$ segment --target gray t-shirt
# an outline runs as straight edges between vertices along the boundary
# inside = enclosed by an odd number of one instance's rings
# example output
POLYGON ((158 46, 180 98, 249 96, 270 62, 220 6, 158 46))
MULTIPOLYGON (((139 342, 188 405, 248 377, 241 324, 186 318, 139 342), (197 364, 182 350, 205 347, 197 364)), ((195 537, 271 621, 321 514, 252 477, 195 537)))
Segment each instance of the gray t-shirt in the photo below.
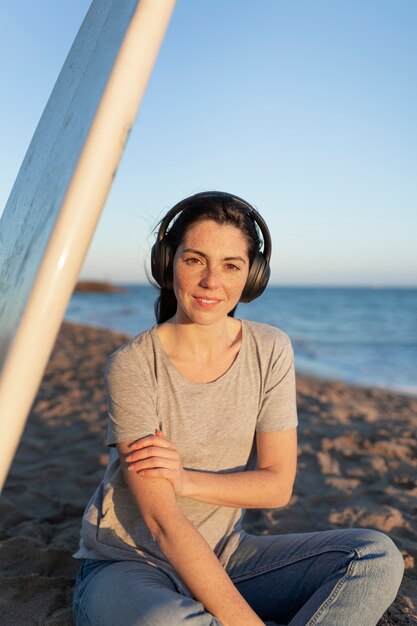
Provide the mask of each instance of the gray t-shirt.
MULTIPOLYGON (((103 479, 86 508, 82 523, 80 547, 74 557, 81 558, 125 560, 140 559, 172 572, 167 559, 152 538, 124 479, 115 443, 125 441, 132 441, 160 430, 177 446, 184 467, 191 470, 222 473, 243 471, 256 467, 255 432, 270 432, 293 428, 297 423, 293 354, 289 338, 276 327, 249 321, 242 321, 242 344, 235 361, 226 373, 212 383, 195 383, 183 377, 169 359, 160 341, 156 328, 143 332, 116 351, 110 358, 106 370, 106 382, 109 416, 107 445, 111 446, 109 462, 103 479)), ((186 498, 177 498, 180 509, 211 546, 224 566, 240 541, 242 509, 210 504, 186 498)))

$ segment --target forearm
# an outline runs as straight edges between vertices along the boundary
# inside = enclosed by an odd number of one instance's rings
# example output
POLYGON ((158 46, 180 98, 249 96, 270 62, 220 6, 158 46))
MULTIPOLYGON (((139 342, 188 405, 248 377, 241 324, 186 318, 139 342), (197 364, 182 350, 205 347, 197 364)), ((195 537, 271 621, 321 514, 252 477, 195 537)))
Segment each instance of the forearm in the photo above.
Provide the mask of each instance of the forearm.
POLYGON ((214 473, 186 470, 186 479, 182 496, 208 503, 239 508, 274 508, 284 506, 288 503, 291 496, 293 480, 283 472, 267 469, 258 469, 251 471, 247 471, 227 473, 214 473))
POLYGON ((261 626, 263 623, 239 593, 208 544, 187 519, 179 511, 170 516, 169 521, 158 526, 154 536, 161 549, 196 599, 202 603, 206 610, 216 617, 223 626, 261 626))
POLYGON ((237 590, 223 568, 210 546, 179 509, 172 484, 164 479, 145 479, 127 470, 125 458, 130 446, 124 442, 118 445, 125 478, 153 538, 196 599, 225 626, 262 626, 263 622, 257 616, 237 590))
POLYGON ((130 472, 135 472, 144 477, 161 477, 171 482, 177 496, 189 498, 212 504, 242 508, 276 508, 286 505, 290 499, 296 472, 297 450, 296 428, 282 431, 257 433, 256 437, 258 464, 257 470, 234 472, 212 472, 184 469, 176 446, 170 442, 158 431, 157 435, 144 438, 129 445, 129 453, 126 458, 130 472))

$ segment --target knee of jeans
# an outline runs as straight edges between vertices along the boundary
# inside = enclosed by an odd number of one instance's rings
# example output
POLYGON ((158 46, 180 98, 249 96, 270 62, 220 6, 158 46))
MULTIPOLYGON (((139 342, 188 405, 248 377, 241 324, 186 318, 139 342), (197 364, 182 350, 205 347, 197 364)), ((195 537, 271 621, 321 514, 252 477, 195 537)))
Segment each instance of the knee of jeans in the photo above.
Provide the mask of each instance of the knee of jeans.
POLYGON ((361 545, 356 550, 359 560, 366 561, 369 571, 369 575, 374 577, 380 587, 385 587, 387 593, 393 592, 395 597, 401 582, 404 571, 404 560, 401 553, 394 543, 388 536, 381 532, 368 529, 364 529, 361 534, 361 545))

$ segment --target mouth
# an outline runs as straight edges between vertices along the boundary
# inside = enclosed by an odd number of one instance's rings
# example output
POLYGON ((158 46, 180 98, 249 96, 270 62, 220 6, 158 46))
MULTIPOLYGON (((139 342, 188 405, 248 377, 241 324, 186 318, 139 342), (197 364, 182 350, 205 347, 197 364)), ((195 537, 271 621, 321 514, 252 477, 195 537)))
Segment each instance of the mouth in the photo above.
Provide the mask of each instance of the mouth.
POLYGON ((212 298, 206 298, 194 296, 195 301, 202 306, 209 307, 215 306, 221 302, 221 300, 212 298))

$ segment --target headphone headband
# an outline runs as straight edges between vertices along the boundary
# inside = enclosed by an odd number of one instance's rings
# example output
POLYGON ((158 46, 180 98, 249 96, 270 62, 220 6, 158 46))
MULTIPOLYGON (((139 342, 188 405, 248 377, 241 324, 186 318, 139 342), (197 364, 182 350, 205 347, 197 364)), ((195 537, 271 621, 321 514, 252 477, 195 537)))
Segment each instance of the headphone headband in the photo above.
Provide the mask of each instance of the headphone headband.
POLYGON ((249 302, 259 296, 264 290, 268 282, 270 274, 269 264, 272 246, 269 230, 264 220, 254 207, 238 196, 229 193, 217 191, 197 193, 182 200, 172 207, 161 221, 156 240, 151 253, 151 267, 153 276, 161 288, 172 288, 168 275, 173 259, 173 251, 165 239, 168 232, 170 224, 174 218, 196 200, 207 198, 232 200, 243 207, 248 215, 258 226, 261 232, 263 241, 263 251, 256 254, 251 266, 246 284, 241 297, 241 302, 249 302))

